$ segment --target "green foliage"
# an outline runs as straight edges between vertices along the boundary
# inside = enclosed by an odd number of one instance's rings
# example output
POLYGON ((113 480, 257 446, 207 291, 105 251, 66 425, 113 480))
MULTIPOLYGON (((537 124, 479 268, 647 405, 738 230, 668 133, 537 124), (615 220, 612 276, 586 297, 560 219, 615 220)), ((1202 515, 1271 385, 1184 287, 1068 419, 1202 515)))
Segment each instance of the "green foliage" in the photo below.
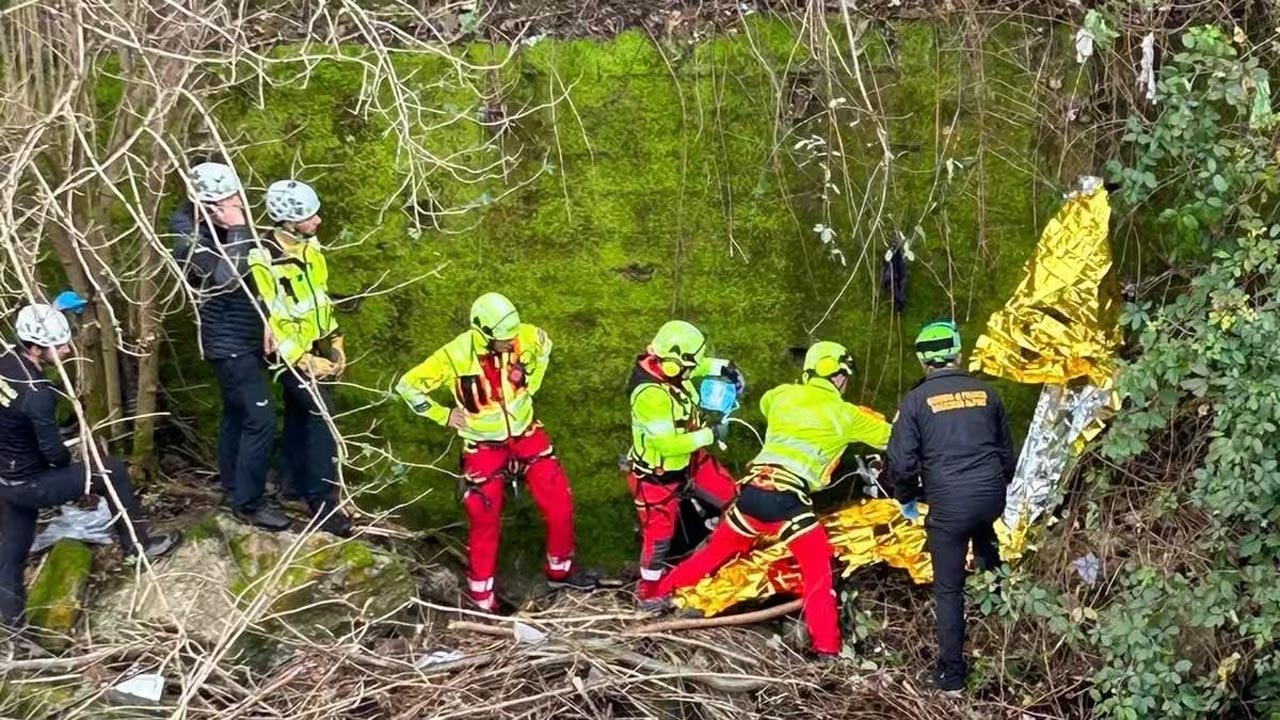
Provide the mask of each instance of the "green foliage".
POLYGON ((1123 601, 1112 605, 1101 617, 1092 637, 1104 654, 1105 665, 1095 676, 1094 698, 1099 701, 1098 714, 1129 720, 1148 717, 1169 718, 1201 717, 1221 707, 1224 690, 1210 678, 1193 673, 1193 662, 1182 655, 1185 648, 1180 641, 1194 628, 1212 627, 1222 609, 1235 606, 1230 597, 1201 597, 1188 605, 1178 600, 1191 601, 1191 580, 1180 575, 1164 577, 1154 568, 1140 568, 1130 580, 1123 601))
POLYGON ((1092 636, 1104 659, 1094 689, 1101 715, 1118 718, 1192 718, 1218 711, 1238 694, 1244 678, 1234 676, 1241 654, 1251 658, 1260 683, 1253 695, 1269 692, 1276 665, 1277 591, 1280 542, 1273 525, 1280 517, 1280 305, 1280 223, 1276 223, 1276 160, 1268 112, 1261 112, 1256 96, 1270 84, 1255 58, 1241 58, 1222 30, 1196 27, 1182 38, 1182 47, 1160 71, 1157 102, 1161 113, 1152 121, 1131 117, 1125 138, 1135 152, 1131 161, 1112 163, 1113 174, 1123 185, 1121 196, 1132 204, 1162 207, 1158 220, 1178 237, 1177 253, 1196 260, 1194 279, 1163 307, 1147 300, 1126 308, 1124 323, 1135 332, 1142 355, 1124 367, 1118 386, 1128 405, 1107 436, 1104 452, 1117 461, 1143 454, 1153 433, 1180 416, 1211 420, 1206 451, 1185 491, 1169 490, 1164 505, 1195 508, 1207 519, 1198 550, 1208 567, 1200 573, 1154 567, 1132 559, 1120 594, 1103 614, 1092 636))
MULTIPOLYGON (((233 132, 257 140, 237 162, 256 188, 294 171, 316 186, 325 204, 322 229, 338 294, 357 294, 381 281, 384 289, 437 270, 424 281, 338 308, 353 365, 338 398, 344 428, 372 448, 351 447, 366 479, 397 480, 380 498, 416 524, 435 528, 460 520, 451 478, 457 449, 448 432, 413 415, 388 393, 397 377, 461 330, 470 300, 485 290, 501 289, 556 342, 551 369, 536 404, 573 482, 582 552, 588 562, 616 565, 634 556, 634 510, 617 464, 629 438, 624 386, 630 365, 662 321, 685 317, 707 331, 714 353, 737 359, 754 388, 742 416, 760 427, 756 393, 797 376, 786 347, 809 343, 808 328, 850 346, 866 370, 853 398, 891 415, 899 397, 920 375, 909 344, 920 323, 955 312, 970 343, 1012 290, 1045 219, 1038 197, 1054 197, 1026 169, 1058 165, 1027 159, 1040 127, 1044 85, 1015 58, 1039 43, 1038 29, 1010 22, 988 36, 989 52, 971 53, 960 27, 909 22, 894 27, 894 46, 870 32, 865 39, 867 72, 875 75, 894 161, 887 185, 874 121, 860 108, 854 80, 837 74, 828 85, 791 25, 764 20, 749 23, 741 35, 671 48, 630 32, 606 42, 546 40, 517 49, 475 45, 467 58, 491 69, 464 74, 440 56, 397 56, 396 67, 427 112, 413 132, 451 166, 429 168, 406 183, 404 149, 381 115, 356 112, 364 67, 328 61, 315 66, 307 85, 273 89, 259 108, 256 86, 243 88, 222 109, 233 132), (878 283, 885 238, 896 227, 917 237, 907 312, 895 316, 878 283), (783 82, 813 86, 813 106, 795 113, 783 82), (800 139, 821 137, 831 177, 824 177, 800 139), (985 58, 985 84, 974 81, 974 56, 985 58), (835 230, 828 244, 811 230, 819 222, 835 230), (847 94, 844 109, 828 117, 827 104, 847 94), (488 177, 465 169, 488 166, 500 171, 488 177), (404 463, 378 461, 385 449, 404 463), (884 223, 870 235, 874 215, 884 223)), ((542 530, 537 512, 526 496, 508 508, 504 560, 537 567, 542 530)), ((1035 390, 1010 386, 1001 389, 1016 421, 1030 417, 1035 390)), ((759 446, 738 428, 731 442, 730 463, 739 467, 759 446)), ((208 374, 187 350, 179 367, 188 388, 208 374)), ((178 403, 214 410, 208 393, 181 393, 178 403)))
POLYGON ((1182 48, 1161 69, 1157 85, 1158 118, 1152 123, 1135 114, 1129 117, 1123 141, 1131 144, 1135 156, 1129 161, 1112 160, 1108 170, 1123 186, 1120 198, 1134 207, 1153 201, 1162 209, 1158 219, 1178 240, 1174 250, 1182 254, 1202 252, 1223 237, 1232 235, 1232 224, 1258 216, 1277 187, 1272 157, 1268 151, 1272 138, 1265 131, 1275 124, 1269 110, 1269 80, 1256 55, 1241 59, 1223 30, 1215 27, 1197 27, 1182 36, 1182 48), (1261 97, 1266 111, 1258 110, 1256 100, 1261 97))
POLYGON ((846 588, 839 591, 839 619, 842 637, 850 644, 864 642, 884 631, 884 624, 882 620, 870 612, 858 602, 858 593, 856 589, 846 588))
POLYGON ((1082 627, 1078 622, 1086 616, 1083 611, 1074 616, 1069 609, 1071 602, 1064 592, 1040 582, 1027 572, 1003 567, 999 570, 980 572, 969 577, 967 584, 967 594, 978 610, 987 615, 994 615, 1011 622, 1023 619, 1035 619, 1043 623, 1048 630, 1073 644, 1083 639, 1082 627))

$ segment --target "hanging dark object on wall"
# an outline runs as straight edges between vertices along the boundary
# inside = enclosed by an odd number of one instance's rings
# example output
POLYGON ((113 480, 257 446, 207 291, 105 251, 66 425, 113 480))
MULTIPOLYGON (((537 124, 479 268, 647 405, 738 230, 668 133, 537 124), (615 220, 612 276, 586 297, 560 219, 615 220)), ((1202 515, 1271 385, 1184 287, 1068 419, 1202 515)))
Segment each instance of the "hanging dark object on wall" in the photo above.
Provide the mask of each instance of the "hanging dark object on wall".
POLYGON ((893 244, 885 254, 882 265, 881 282, 882 288, 891 294, 895 313, 903 312, 907 299, 907 284, 905 248, 905 239, 901 232, 896 232, 893 244))

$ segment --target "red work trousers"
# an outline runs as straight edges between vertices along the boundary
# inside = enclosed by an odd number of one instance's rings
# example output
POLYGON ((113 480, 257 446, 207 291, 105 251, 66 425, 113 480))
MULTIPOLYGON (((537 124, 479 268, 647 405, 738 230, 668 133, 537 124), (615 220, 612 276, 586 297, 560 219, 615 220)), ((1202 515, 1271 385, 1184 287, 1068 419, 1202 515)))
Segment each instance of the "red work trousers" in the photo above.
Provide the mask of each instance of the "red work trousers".
POLYGON ((511 463, 524 469, 524 482, 543 516, 547 532, 545 573, 549 580, 562 580, 570 574, 575 547, 572 497, 566 475, 542 426, 537 423, 523 435, 499 442, 466 443, 462 458, 462 469, 471 482, 462 500, 469 519, 469 588, 471 597, 481 608, 493 608, 493 579, 496 571, 501 529, 501 519, 505 495, 505 473, 511 463))
MULTIPOLYGON (((800 566, 802 583, 803 615, 811 637, 812 649, 819 654, 835 654, 840 652, 841 641, 831 568, 832 551, 824 528, 820 523, 815 523, 789 537, 786 544, 800 566)), ((712 535, 707 545, 676 566, 660 583, 658 589, 659 596, 669 595, 677 588, 693 585, 716 571, 730 560, 751 550, 760 536, 776 538, 790 520, 765 521, 757 519, 735 507, 729 511, 736 514, 734 518, 724 518, 712 535), (745 526, 738 530, 735 525, 745 526)))
POLYGON ((736 497, 736 485, 730 473, 703 449, 693 454, 684 476, 662 483, 662 476, 645 475, 632 471, 628 477, 629 488, 634 498, 641 529, 640 582, 636 593, 641 600, 657 597, 658 582, 665 571, 667 558, 680 516, 679 503, 688 493, 720 512, 736 497))

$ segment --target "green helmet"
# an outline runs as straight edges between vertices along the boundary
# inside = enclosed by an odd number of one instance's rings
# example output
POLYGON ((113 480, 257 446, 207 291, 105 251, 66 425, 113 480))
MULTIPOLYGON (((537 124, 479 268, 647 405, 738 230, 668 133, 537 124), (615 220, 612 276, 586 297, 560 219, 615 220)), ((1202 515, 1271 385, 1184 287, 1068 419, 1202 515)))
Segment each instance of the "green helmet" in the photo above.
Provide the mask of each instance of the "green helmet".
POLYGON ((481 296, 473 303, 470 313, 472 325, 488 340, 510 340, 516 337, 520 323, 518 312, 512 302, 501 293, 491 292, 481 296))
POLYGON ((950 321, 937 321, 925 325, 918 334, 915 343, 916 355, 922 363, 930 365, 944 365, 958 358, 962 350, 960 334, 954 322, 950 321))
POLYGON ((675 363, 681 368, 692 368, 697 366, 705 356, 706 339, 702 332, 690 323, 683 321, 669 321, 660 328, 649 347, 649 352, 663 361, 675 363))
POLYGON ((829 341, 819 341, 812 345, 806 353, 803 366, 805 377, 828 378, 842 373, 851 375, 856 370, 853 358, 844 345, 829 341))

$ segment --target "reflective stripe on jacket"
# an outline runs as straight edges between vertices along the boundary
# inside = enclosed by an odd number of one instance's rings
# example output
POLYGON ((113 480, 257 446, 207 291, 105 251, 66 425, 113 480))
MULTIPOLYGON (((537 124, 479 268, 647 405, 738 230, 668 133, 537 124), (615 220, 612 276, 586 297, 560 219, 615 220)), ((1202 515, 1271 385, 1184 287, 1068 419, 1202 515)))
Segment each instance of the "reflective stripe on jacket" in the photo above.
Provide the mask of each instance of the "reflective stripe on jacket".
POLYGON ((728 364, 727 360, 706 357, 687 379, 673 381, 662 378, 651 356, 645 355, 637 359, 628 387, 633 442, 628 456, 633 469, 643 473, 655 474, 678 473, 686 469, 694 452, 713 443, 715 438, 710 427, 703 427, 699 392, 695 381, 703 377, 721 373, 728 364))
POLYGON ((844 401, 835 386, 826 379, 816 378, 802 384, 788 384, 775 387, 763 396, 760 406, 768 422, 764 446, 750 465, 769 465, 781 468, 805 483, 807 492, 814 492, 826 486, 848 443, 860 442, 883 451, 888 442, 891 426, 878 412, 844 401))
POLYGON ((447 425, 452 407, 466 410, 466 424, 458 433, 465 439, 476 441, 499 441, 524 434, 534 421, 533 396, 542 385, 553 344, 542 330, 530 324, 520 324, 513 350, 507 353, 490 353, 487 340, 477 331, 471 329, 461 334, 404 375, 395 388, 414 411, 442 425, 447 425), (447 384, 451 386, 453 406, 446 406, 432 397, 430 393, 447 384))
POLYGON ((248 261, 258 291, 266 306, 269 325, 277 342, 277 355, 291 367, 306 353, 311 351, 314 343, 337 333, 338 327, 327 288, 328 274, 326 261, 318 243, 313 240, 292 242, 270 235, 263 239, 263 246, 249 251, 248 261))

